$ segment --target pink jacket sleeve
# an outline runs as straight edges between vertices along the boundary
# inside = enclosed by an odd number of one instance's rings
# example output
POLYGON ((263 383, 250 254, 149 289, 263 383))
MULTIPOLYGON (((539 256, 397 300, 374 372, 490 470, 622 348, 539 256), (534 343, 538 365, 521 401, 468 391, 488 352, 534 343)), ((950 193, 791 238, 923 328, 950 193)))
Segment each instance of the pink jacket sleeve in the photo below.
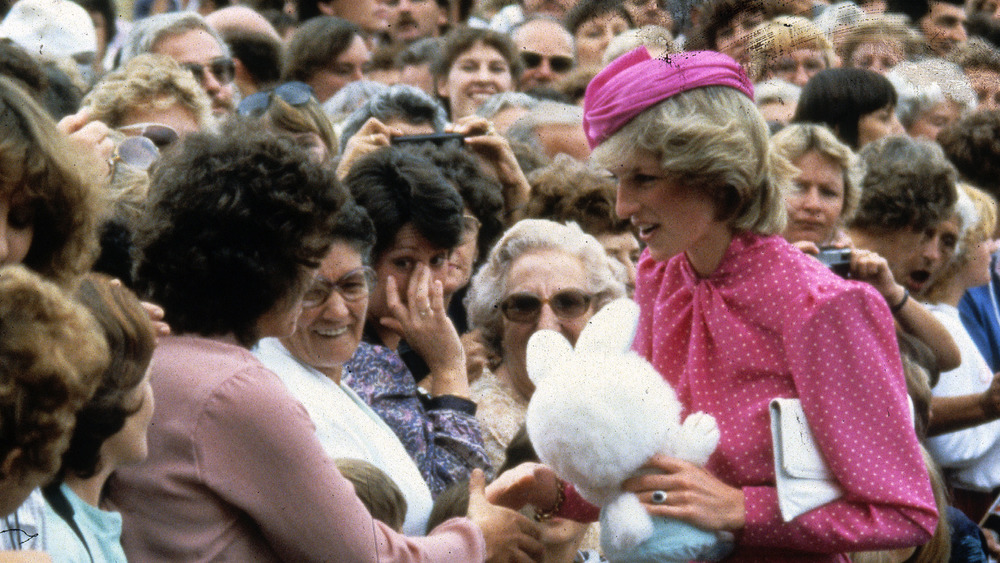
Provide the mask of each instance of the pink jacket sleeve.
POLYGON ((834 552, 884 549, 920 545, 929 539, 937 523, 937 513, 925 466, 912 425, 892 319, 883 299, 870 287, 857 284, 849 289, 823 295, 818 292, 806 296, 800 314, 784 330, 785 349, 796 390, 823 458, 846 493, 839 499, 806 513, 786 523, 780 518, 775 487, 744 487, 747 521, 739 541, 745 545, 795 548, 809 551, 834 552))
POLYGON ((481 532, 467 519, 452 519, 438 527, 425 538, 407 538, 372 518, 355 494, 352 485, 340 474, 315 437, 313 426, 304 408, 289 394, 277 377, 263 369, 249 369, 227 380, 209 399, 196 430, 196 463, 204 483, 225 500, 245 512, 257 525, 263 538, 282 559, 295 561, 426 562, 483 561, 485 548, 481 532))

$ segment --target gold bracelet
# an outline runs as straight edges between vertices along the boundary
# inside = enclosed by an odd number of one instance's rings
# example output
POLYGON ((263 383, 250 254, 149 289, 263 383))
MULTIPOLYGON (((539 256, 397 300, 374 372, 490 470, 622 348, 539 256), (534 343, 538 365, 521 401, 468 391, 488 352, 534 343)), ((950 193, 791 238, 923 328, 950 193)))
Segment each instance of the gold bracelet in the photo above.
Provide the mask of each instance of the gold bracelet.
POLYGON ((566 483, 562 479, 558 479, 557 484, 557 498, 554 506, 547 510, 543 511, 536 508, 534 516, 534 520, 537 522, 542 522, 550 520, 556 513, 558 513, 566 499, 566 492, 565 494, 566 483))

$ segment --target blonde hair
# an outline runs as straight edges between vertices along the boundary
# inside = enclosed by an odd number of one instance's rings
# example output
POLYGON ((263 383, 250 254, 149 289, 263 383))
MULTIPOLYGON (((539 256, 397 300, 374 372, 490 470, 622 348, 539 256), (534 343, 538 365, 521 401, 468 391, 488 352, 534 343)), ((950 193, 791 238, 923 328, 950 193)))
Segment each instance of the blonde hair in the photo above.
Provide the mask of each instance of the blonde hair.
POLYGON ((832 68, 837 59, 832 43, 816 25, 806 18, 795 16, 778 16, 757 26, 747 38, 748 51, 751 55, 747 67, 749 78, 755 82, 763 80, 774 63, 781 55, 800 49, 812 49, 820 51, 827 68, 832 68))
POLYGON ((366 507, 373 518, 382 522, 397 532, 401 532, 405 520, 408 504, 401 490, 387 474, 374 465, 364 460, 349 458, 339 458, 334 460, 338 470, 344 478, 351 482, 359 499, 366 507))
POLYGON ((102 121, 112 128, 119 127, 129 113, 137 109, 148 109, 162 110, 178 105, 191 113, 201 129, 209 128, 214 124, 211 112, 211 100, 190 72, 181 67, 173 58, 163 55, 143 54, 132 59, 120 69, 106 75, 83 100, 82 105, 89 108, 93 119, 102 121))
POLYGON ((844 65, 849 67, 854 53, 861 45, 870 42, 894 42, 899 44, 905 59, 911 59, 917 56, 926 54, 929 50, 921 36, 906 24, 905 17, 897 14, 883 14, 881 15, 867 15, 860 21, 848 30, 840 47, 840 53, 844 65))
POLYGON ((792 162, 796 161, 809 152, 814 151, 837 164, 843 171, 844 195, 843 205, 839 219, 841 223, 848 221, 856 211, 860 197, 861 170, 857 156, 848 146, 840 142, 832 131, 823 125, 803 123, 795 123, 784 128, 771 138, 771 147, 774 152, 792 162))
POLYGON ((958 187, 959 196, 954 211, 960 218, 960 237, 954 256, 926 290, 924 298, 929 302, 936 303, 943 299, 945 288, 971 259, 971 251, 979 244, 992 238, 998 219, 998 203, 991 195, 967 183, 959 182, 958 187))
POLYGON ((93 393, 109 363, 108 346, 97 323, 85 307, 71 300, 59 287, 20 265, 0 267, 0 334, 5 335, 0 340, 0 460, 8 460, 12 454, 18 455, 6 474, 0 474, 0 481, 9 479, 24 484, 31 475, 53 475, 59 468, 61 457, 68 446, 78 410, 93 393))
POLYGON ((711 86, 687 91, 669 98, 645 110, 595 149, 591 155, 592 161, 612 171, 620 157, 642 149, 657 155, 662 169, 680 185, 707 192, 715 203, 718 220, 727 221, 731 228, 765 234, 782 233, 786 222, 784 197, 796 170, 787 160, 769 149, 769 133, 766 123, 751 99, 729 87, 711 86))

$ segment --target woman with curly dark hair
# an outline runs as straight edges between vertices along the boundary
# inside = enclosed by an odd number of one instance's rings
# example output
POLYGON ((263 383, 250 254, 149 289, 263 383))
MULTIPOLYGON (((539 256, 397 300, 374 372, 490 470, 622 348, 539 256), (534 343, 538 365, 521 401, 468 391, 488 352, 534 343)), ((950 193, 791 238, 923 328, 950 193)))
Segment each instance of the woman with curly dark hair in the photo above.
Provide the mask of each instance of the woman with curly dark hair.
POLYGON ((312 162, 291 141, 237 124, 219 136, 201 134, 190 136, 155 168, 147 214, 137 228, 137 286, 162 306, 175 335, 161 339, 154 356, 151 379, 158 406, 149 432, 149 456, 143 464, 121 470, 111 481, 109 500, 124 516, 123 546, 128 559, 298 561, 480 560, 505 548, 534 550, 530 537, 518 544, 517 514, 480 503, 469 509, 470 520, 453 520, 434 530, 427 539, 407 539, 374 521, 318 440, 308 414, 279 379, 247 349, 263 337, 291 335, 304 304, 304 295, 334 240, 335 218, 348 199, 330 171, 312 162), (516 539, 508 544, 497 544, 500 537, 516 539))

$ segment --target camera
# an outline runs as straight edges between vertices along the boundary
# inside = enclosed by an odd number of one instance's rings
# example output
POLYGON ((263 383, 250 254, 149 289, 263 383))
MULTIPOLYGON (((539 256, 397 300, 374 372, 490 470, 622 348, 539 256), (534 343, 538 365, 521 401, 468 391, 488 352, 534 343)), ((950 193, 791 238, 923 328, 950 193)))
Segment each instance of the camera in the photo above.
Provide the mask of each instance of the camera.
POLYGON ((465 134, 455 133, 433 133, 431 134, 426 134, 392 137, 390 140, 393 145, 430 142, 439 145, 445 144, 450 141, 460 141, 465 138, 465 134))
POLYGON ((815 257, 832 271, 836 274, 843 278, 849 278, 851 257, 851 249, 847 248, 821 247, 819 252, 815 257))

